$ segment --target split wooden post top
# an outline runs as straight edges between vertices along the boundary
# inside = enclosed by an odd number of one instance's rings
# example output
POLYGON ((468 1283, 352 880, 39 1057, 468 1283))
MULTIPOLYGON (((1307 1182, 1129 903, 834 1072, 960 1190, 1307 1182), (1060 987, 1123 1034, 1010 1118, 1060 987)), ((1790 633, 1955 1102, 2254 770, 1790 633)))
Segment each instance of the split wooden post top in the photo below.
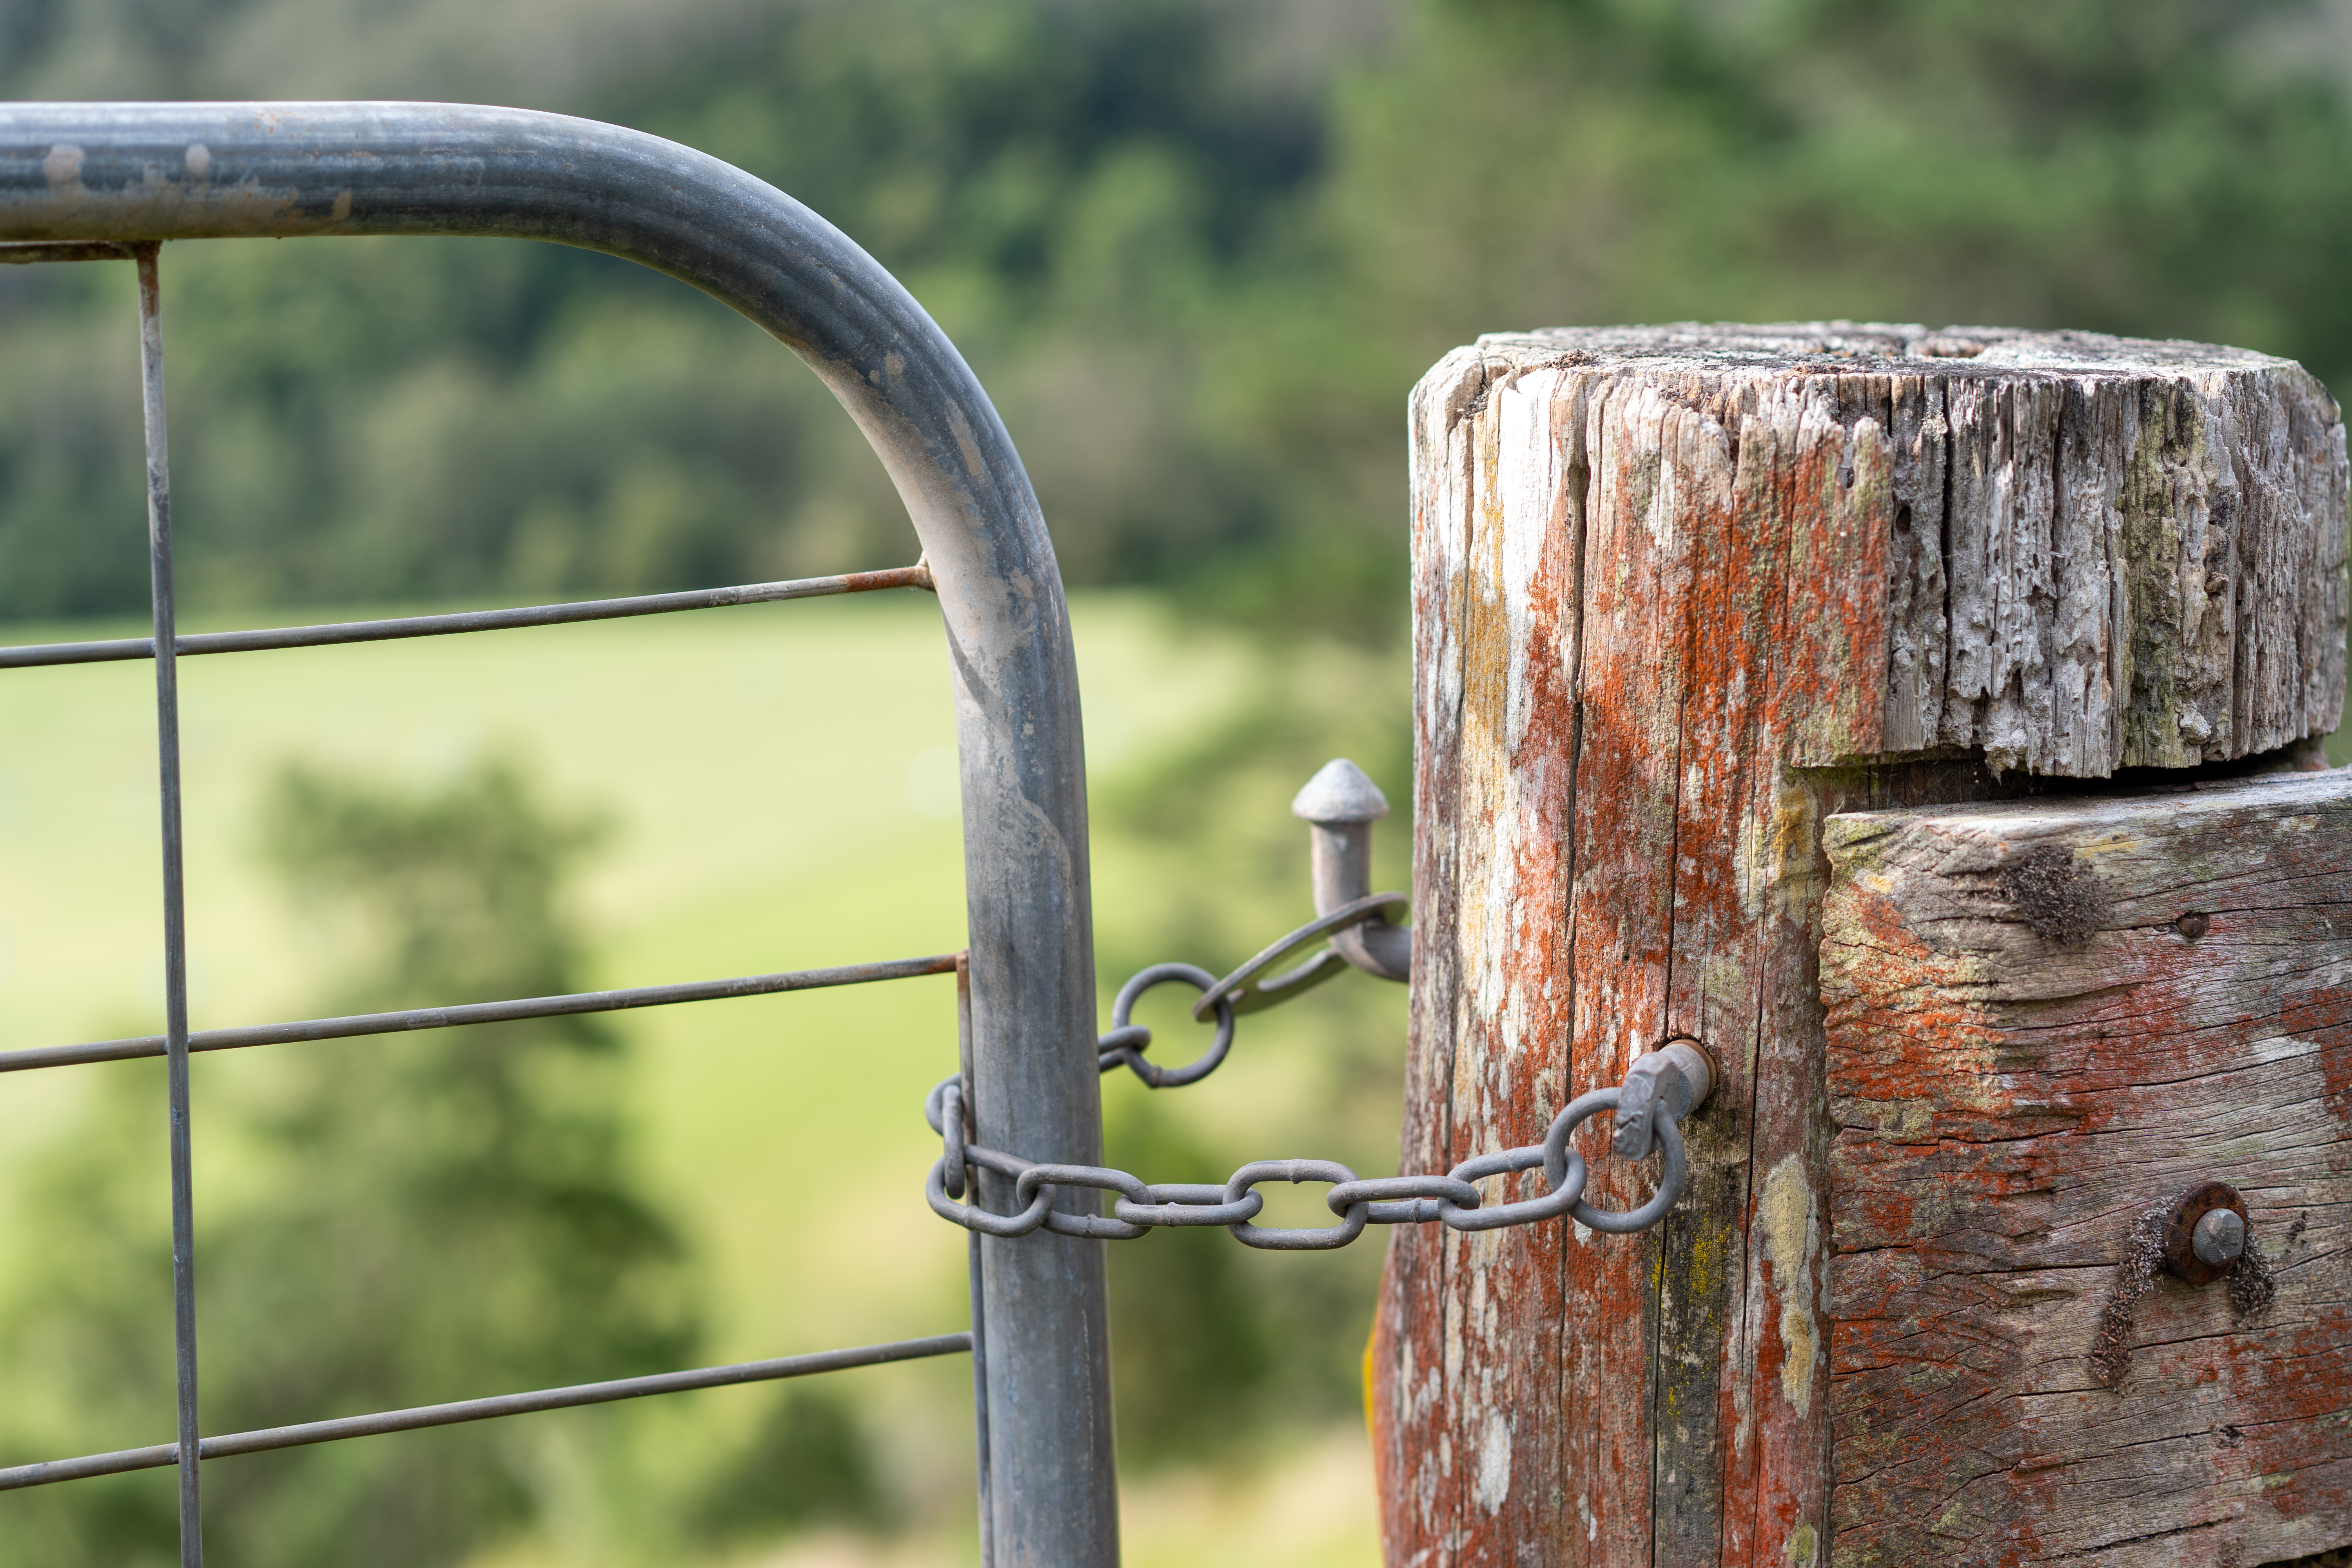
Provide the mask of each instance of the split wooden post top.
MULTIPOLYGON (((2148 788, 2150 779, 2305 764, 2342 717, 2347 621, 2346 433, 2327 390, 2294 363, 2232 349, 2065 333, 1819 323, 1575 330, 1491 336, 1447 356, 1415 389, 1411 410, 1417 767, 1412 1025, 1402 1169, 1439 1173, 1472 1155, 1533 1142, 1574 1093, 1618 1082, 1635 1056, 1677 1035, 1704 1040, 1721 1072, 1714 1099, 1687 1122, 1690 1190, 1657 1230, 1618 1237, 1556 1225, 1465 1235, 1413 1226, 1393 1236, 1371 1357, 1385 1548, 1391 1565, 1795 1565, 1906 1561, 2040 1562, 1995 1505, 1951 1513, 1971 1476, 1958 1459, 1945 1489, 1841 1487, 1832 1435, 1863 1331, 1839 1316, 1836 1177, 1821 971, 1826 817, 1841 813, 2148 788), (1864 1507, 1937 1515, 1896 1521, 1854 1514, 1864 1507)), ((1629 1169, 1590 1135, 1594 1194, 1613 1208, 1646 1196, 1655 1164, 1629 1169)), ((2221 1555, 2147 1556, 2092 1542, 2086 1563, 2241 1561, 2221 1555)), ((1868 1179, 1911 1182, 1899 1159, 1868 1179)))

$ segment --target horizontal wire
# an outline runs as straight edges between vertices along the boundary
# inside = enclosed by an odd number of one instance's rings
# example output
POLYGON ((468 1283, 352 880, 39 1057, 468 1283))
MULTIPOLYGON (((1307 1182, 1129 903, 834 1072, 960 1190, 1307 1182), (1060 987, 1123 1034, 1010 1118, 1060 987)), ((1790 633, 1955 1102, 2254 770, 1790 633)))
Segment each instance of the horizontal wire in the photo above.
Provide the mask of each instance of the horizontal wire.
MULTIPOLYGON (((961 1332, 768 1360, 516 1394, 202 1438, 198 1458, 211 1459, 345 1439, 714 1387, 762 1382, 970 1352, 971 1333, 961 1332)), ((176 1446, 164 1445, 0 1468, 0 1491, 174 1465, 176 1446)))
MULTIPOLYGON (((933 589, 929 568, 919 563, 915 566, 795 580, 572 603, 299 626, 184 635, 173 639, 181 657, 334 645, 527 627, 843 595, 905 587, 933 589)), ((152 637, 0 647, 0 669, 152 658, 155 646, 152 637)))
POLYGON ((97 260, 128 260, 134 258, 131 245, 100 241, 35 241, 0 244, 0 265, 77 262, 97 260))
MULTIPOLYGON (((655 986, 426 1008, 194 1032, 189 1036, 188 1050, 195 1052, 448 1027, 770 994, 955 973, 959 955, 952 953, 856 965, 655 986)), ((26 1048, 0 1053, 0 1072, 165 1056, 165 1036, 153 1036, 81 1044, 26 1048)))

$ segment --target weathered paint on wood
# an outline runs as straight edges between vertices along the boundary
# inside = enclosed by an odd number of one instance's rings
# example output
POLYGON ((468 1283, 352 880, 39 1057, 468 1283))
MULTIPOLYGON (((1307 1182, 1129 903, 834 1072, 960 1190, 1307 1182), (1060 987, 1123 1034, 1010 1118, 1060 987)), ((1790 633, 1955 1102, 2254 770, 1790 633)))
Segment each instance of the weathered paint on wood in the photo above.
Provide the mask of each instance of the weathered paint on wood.
POLYGON ((1822 956, 1831 1112, 1830 1403, 1835 1432, 1834 1564, 2078 1563, 2088 1568, 2250 1567, 2352 1543, 2352 775, 2320 773, 2166 795, 1845 815, 1824 824, 1833 877, 1824 907, 1822 956), (2137 1306, 2120 1387, 2104 1387, 2089 1359, 2136 1222, 2205 1180, 2239 1188, 2277 1288, 2268 1310, 2240 1318, 2224 1280, 2197 1288, 2167 1278, 2137 1306), (2021 882, 2019 868, 2035 856, 2056 875, 2021 882))
MULTIPOLYGON (((2336 727, 2343 682, 2345 485, 2342 425, 2318 384, 2286 362, 2190 345, 1847 327, 1573 331, 1481 340, 1424 377, 1412 400, 1416 725, 1415 987, 1402 1169, 1439 1172, 1472 1154, 1536 1140, 1570 1091, 1618 1080, 1634 1054, 1677 1032, 1706 1039, 1724 1070, 1715 1103, 1691 1123, 1691 1195, 1648 1237, 1571 1237, 1557 1226, 1466 1237, 1418 1227, 1393 1239, 1372 1357, 1385 1547, 1391 1564, 1680 1564, 1793 1568, 1827 1563, 1832 1496, 1826 1265, 1830 1139, 1816 967, 1822 817, 1840 809, 1979 798, 2147 763, 2188 763, 2265 752, 2336 727)), ((1594 1136, 1598 1200, 1625 1207, 1649 1181, 1606 1160, 1594 1136)))

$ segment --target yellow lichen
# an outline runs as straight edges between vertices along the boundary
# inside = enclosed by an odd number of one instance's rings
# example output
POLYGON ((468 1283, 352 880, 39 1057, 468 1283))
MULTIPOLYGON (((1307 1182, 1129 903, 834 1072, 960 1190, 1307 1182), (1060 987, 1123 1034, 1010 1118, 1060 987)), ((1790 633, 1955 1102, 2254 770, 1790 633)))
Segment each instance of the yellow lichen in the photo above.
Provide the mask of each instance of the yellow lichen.
POLYGON ((1784 1351, 1780 1377, 1785 1395, 1800 1415, 1808 1413, 1819 1344, 1813 1311, 1812 1266, 1820 1247, 1820 1226, 1811 1191, 1799 1156, 1792 1152, 1778 1162, 1767 1179, 1759 1209, 1759 1222, 1764 1233, 1767 1257, 1773 1269, 1773 1284, 1781 1300, 1779 1325, 1784 1351))

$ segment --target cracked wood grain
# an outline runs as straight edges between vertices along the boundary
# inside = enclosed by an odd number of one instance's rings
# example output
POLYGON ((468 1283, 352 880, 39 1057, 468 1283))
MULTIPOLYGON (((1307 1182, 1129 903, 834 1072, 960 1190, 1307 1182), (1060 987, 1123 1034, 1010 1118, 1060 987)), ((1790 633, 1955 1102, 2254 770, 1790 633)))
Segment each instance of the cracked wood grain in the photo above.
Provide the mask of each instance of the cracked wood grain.
MULTIPOLYGON (((2342 426, 2317 384, 2288 363, 2195 345, 1843 326, 1574 331, 1490 338, 1449 355, 1416 388, 1412 409, 1416 746, 1415 976, 1402 1169, 1438 1172, 1470 1155, 1535 1140, 1570 1093, 1619 1079, 1634 1054, 1679 1031, 1707 1040, 1724 1070, 1716 1102, 1690 1124, 1691 1194, 1649 1237, 1576 1237, 1559 1226, 1463 1237, 1423 1226, 1392 1237, 1370 1366, 1386 1554, 1398 1568, 1537 1564, 1818 1568, 1832 1556, 1831 1146, 1818 960, 1822 820, 1839 811, 2025 795, 2131 765, 2186 765, 2266 752, 2336 725, 2343 683, 2345 489, 2342 426)), ((1599 1202, 1638 1202, 1652 1174, 1608 1162, 1592 1138, 1599 1202)))
POLYGON ((2352 775, 2328 772, 2172 794, 1844 815, 1824 825, 1832 875, 1821 958, 1832 1116, 1832 1393, 1837 1477, 1833 1563, 2074 1562, 2101 1568, 2252 1568, 2352 1543, 2352 775), (2142 1215, 2207 1179, 2239 1186, 2276 1280, 2269 1308, 2242 1318, 2226 1287, 2160 1279, 2133 1314, 2127 1371, 2111 1391, 2093 1363, 2102 1317, 2142 1215), (2038 929, 2009 868, 2032 857, 2065 858, 2101 895, 2096 927, 2072 942, 2038 929))

